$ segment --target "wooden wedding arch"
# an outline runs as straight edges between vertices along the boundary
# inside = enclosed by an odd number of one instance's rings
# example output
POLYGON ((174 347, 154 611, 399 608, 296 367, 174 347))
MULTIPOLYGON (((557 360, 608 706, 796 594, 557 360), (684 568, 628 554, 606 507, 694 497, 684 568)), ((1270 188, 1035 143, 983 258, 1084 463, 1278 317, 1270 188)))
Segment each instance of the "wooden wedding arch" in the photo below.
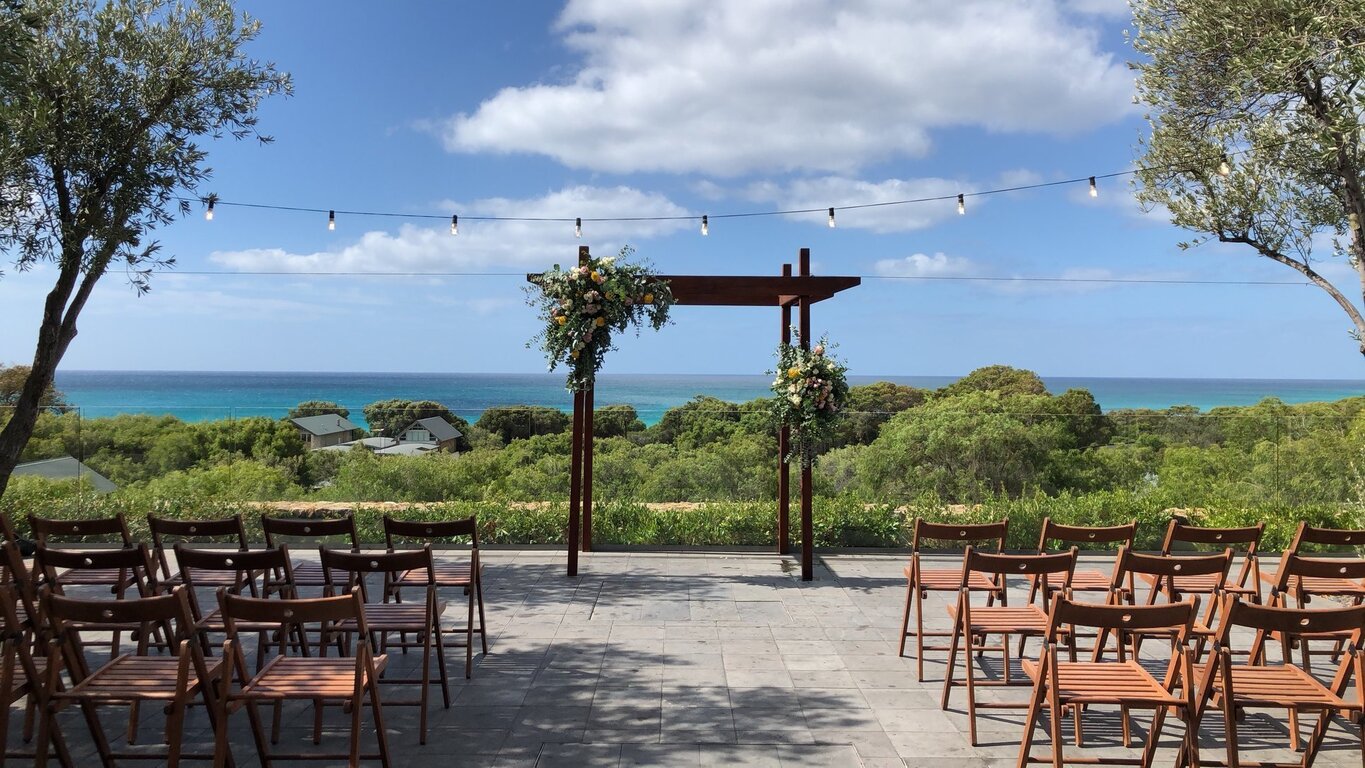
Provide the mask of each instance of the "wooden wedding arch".
MULTIPOLYGON (((811 273, 809 247, 799 250, 797 275, 792 275, 792 264, 783 264, 781 276, 726 276, 664 275, 659 277, 669 283, 675 304, 701 306, 775 306, 781 309, 781 343, 790 344, 793 308, 797 309, 800 341, 803 348, 810 349, 810 307, 860 283, 860 278, 852 276, 815 277, 811 273)), ((567 576, 577 576, 579 551, 592 552, 593 454, 593 426, 594 388, 574 393, 573 406, 567 576)), ((801 579, 809 582, 813 577, 812 479, 810 466, 802 466, 800 476, 801 579)), ((784 427, 779 434, 778 533, 777 552, 785 555, 789 551, 790 466, 780 459, 789 451, 789 430, 784 427)), ((590 257, 589 248, 581 245, 578 256, 580 264, 586 264, 590 257)), ((527 275, 528 281, 535 282, 540 275, 527 275)))

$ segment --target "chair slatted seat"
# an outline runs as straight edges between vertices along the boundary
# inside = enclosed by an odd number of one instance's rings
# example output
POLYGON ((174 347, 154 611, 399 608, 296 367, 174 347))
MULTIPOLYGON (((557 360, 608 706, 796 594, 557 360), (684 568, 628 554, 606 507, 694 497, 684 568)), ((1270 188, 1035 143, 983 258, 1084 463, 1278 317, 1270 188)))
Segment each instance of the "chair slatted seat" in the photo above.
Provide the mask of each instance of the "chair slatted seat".
MULTIPOLYGON (((915 637, 917 678, 924 681, 924 651, 949 651, 949 645, 925 645, 925 637, 950 637, 953 632, 925 631, 923 601, 929 592, 957 592, 962 585, 962 568, 928 568, 923 565, 921 555, 930 543, 948 543, 965 548, 973 543, 989 543, 995 552, 1003 550, 1008 529, 1008 519, 993 523, 952 525, 931 523, 917 517, 913 526, 911 560, 904 570, 907 581, 907 590, 898 655, 904 656, 908 638, 915 637), (915 618, 915 629, 911 631, 910 624, 912 614, 915 618)), ((987 593, 987 605, 993 605, 997 599, 1003 605, 1008 602, 1004 582, 977 579, 969 582, 968 589, 987 593)))
MULTIPOLYGON (((347 657, 307 657, 277 656, 270 659, 256 676, 241 689, 241 696, 275 700, 322 698, 327 699, 344 699, 353 695, 355 684, 355 660, 347 657)), ((380 654, 375 656, 373 666, 376 676, 381 675, 388 664, 388 655, 380 654)), ((368 669, 361 673, 361 685, 369 686, 368 669)))
POLYGON ((983 553, 968 547, 964 554, 963 567, 959 575, 959 594, 956 603, 947 607, 953 626, 940 707, 948 709, 952 688, 960 685, 966 688, 971 744, 977 744, 977 708, 1019 708, 1024 705, 1005 702, 977 702, 976 688, 982 686, 1006 686, 1020 684, 1010 678, 1010 637, 1017 634, 1021 639, 1046 636, 1049 628, 1049 617, 1039 605, 1031 603, 1021 607, 972 604, 971 576, 977 575, 1004 586, 1009 574, 1037 580, 1044 588, 1044 606, 1054 593, 1049 589, 1055 582, 1065 593, 1068 581, 1075 568, 1077 552, 1074 548, 1066 554, 1010 555, 983 553), (1003 661, 1003 675, 1001 680, 978 680, 974 660, 988 651, 1000 651, 1003 661), (960 649, 963 657, 966 675, 964 682, 955 679, 955 668, 960 649), (999 638, 999 645, 988 645, 992 636, 999 638))
MULTIPOLYGON (((8 737, 11 705, 24 700, 31 706, 41 707, 46 698, 43 683, 47 673, 47 659, 33 656, 31 649, 35 639, 34 626, 26 617, 20 617, 17 608, 26 602, 17 581, 0 584, 0 764, 8 758, 34 758, 38 754, 33 750, 16 750, 9 748, 8 737)), ((63 768, 69 768, 74 764, 60 729, 54 728, 49 731, 50 744, 63 768)), ((10 540, 3 544, 5 551, 5 567, 8 572, 11 563, 18 562, 22 571, 22 562, 16 545, 10 540)), ((25 740, 32 734, 26 728, 25 740)))
MULTIPOLYGON (((1182 704, 1182 699, 1164 688, 1139 662, 1130 659, 1122 662, 1062 662, 1057 669, 1060 698, 1075 704, 1144 704, 1150 706, 1182 704)), ((1033 682, 1037 682, 1039 662, 1026 659, 1021 662, 1021 667, 1033 682)))

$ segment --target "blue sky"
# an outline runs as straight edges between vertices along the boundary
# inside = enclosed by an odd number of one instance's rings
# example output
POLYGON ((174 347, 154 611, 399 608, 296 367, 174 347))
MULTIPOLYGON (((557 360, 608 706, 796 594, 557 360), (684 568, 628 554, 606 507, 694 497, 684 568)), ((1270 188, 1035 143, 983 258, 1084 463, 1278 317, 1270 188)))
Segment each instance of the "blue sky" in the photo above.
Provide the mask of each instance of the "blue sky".
MULTIPOLYGON (((1027 282, 1020 277, 1293 282, 1291 271, 1231 247, 1175 248, 1185 234, 1133 204, 1126 179, 1103 180, 1093 200, 1083 184, 970 199, 963 217, 951 201, 843 212, 832 230, 823 215, 717 220, 729 212, 847 205, 968 192, 1131 169, 1144 126, 1126 65, 1127 8, 1123 0, 855 0, 574 0, 563 2, 474 3, 240 2, 265 27, 252 52, 293 74, 295 96, 266 103, 259 116, 274 145, 218 141, 209 150, 214 177, 201 191, 231 202, 417 214, 588 217, 712 214, 710 236, 701 238, 696 223, 588 223, 580 241, 566 224, 462 221, 458 238, 444 221, 341 216, 331 232, 323 215, 219 206, 211 223, 198 212, 158 233, 179 268, 155 277, 151 294, 138 299, 117 272, 104 278, 62 366, 69 369, 533 372, 546 367, 539 351, 524 346, 538 326, 517 275, 572 261, 580 243, 606 255, 626 244, 668 273, 773 274, 810 246, 817 274, 862 275, 864 285, 814 308, 814 327, 830 335, 855 374, 946 376, 1001 362, 1059 376, 1365 378, 1347 320, 1322 292, 1305 286, 1187 285, 1027 282), (319 272, 482 273, 432 277, 324 275, 319 272)), ((760 373, 770 366, 779 323, 776 309, 678 308, 673 327, 623 340, 607 372, 760 373)), ((0 362, 28 362, 50 270, 0 277, 0 362)), ((1327 266, 1333 278, 1350 276, 1344 265, 1327 266)))

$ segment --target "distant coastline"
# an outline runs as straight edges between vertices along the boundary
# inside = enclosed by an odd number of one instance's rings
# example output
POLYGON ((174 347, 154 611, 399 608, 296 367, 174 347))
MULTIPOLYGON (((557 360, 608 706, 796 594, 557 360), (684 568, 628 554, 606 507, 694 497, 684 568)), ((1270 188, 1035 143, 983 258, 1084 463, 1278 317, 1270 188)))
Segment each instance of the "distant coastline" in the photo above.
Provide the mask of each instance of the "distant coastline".
MULTIPOLYGON (((488 407, 523 404, 571 409, 571 398, 559 374, 494 374, 122 371, 58 371, 55 384, 88 419, 127 413, 169 414, 188 422, 251 416, 281 417, 298 402, 314 399, 333 400, 350 409, 355 421, 364 405, 381 399, 396 398, 437 400, 472 422, 488 407)), ((1183 404, 1206 410, 1214 407, 1250 405, 1272 396, 1289 403, 1336 400, 1365 394, 1365 380, 1216 379, 1043 377, 1050 391, 1057 394, 1072 388, 1087 388, 1105 411, 1130 408, 1165 408, 1183 404)), ((702 394, 737 403, 768 395, 768 378, 759 375, 642 374, 603 374, 598 381, 597 404, 624 403, 634 406, 647 425, 656 422, 664 412, 702 394)), ((849 376, 854 386, 883 380, 923 388, 939 388, 959 378, 954 376, 849 376)))

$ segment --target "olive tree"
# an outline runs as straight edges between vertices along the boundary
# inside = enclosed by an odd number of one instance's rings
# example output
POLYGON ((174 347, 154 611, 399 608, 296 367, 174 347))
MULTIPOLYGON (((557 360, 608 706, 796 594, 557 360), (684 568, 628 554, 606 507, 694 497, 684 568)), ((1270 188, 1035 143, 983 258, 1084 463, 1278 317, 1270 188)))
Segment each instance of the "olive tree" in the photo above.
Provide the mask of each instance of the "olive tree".
POLYGON ((245 46, 258 35, 260 23, 236 12, 228 0, 7 0, 0 4, 0 34, 19 40, 0 67, 0 246, 21 272, 47 261, 55 266, 53 284, 46 298, 29 375, 0 437, 0 495, 28 439, 60 361, 77 334, 77 320, 97 283, 111 270, 119 269, 139 296, 148 291, 153 271, 173 265, 175 257, 163 255, 150 233, 189 211, 189 202, 210 173, 201 139, 223 137, 268 139, 257 131, 256 111, 264 98, 290 90, 289 76, 247 55, 245 46))
POLYGON ((1362 192, 1362 109, 1365 105, 1365 4, 1358 0, 1134 0, 1134 47, 1142 57, 1136 62, 1138 99, 1149 107, 1150 135, 1143 143, 1137 182, 1137 198, 1150 208, 1164 205, 1176 225, 1200 234, 1179 246, 1186 248, 1211 240, 1243 246, 1251 253, 1285 265, 1328 294, 1347 315, 1360 352, 1365 355, 1365 264, 1361 224, 1365 216, 1365 196, 1362 192), (1336 279, 1322 270, 1324 255, 1345 260, 1355 275, 1336 279))

